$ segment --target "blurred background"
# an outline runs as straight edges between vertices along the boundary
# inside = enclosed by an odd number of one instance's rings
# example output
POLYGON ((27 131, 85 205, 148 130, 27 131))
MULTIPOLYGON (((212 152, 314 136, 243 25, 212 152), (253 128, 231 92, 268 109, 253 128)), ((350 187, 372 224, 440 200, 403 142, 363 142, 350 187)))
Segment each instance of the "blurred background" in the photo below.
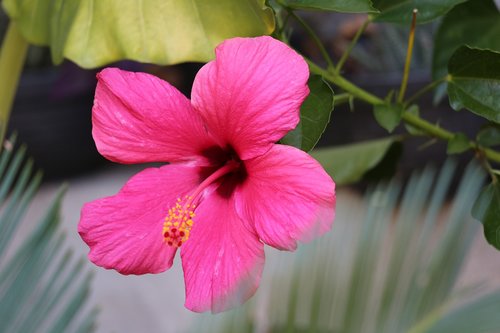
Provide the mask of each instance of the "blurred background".
MULTIPOLYGON (((77 255, 86 255, 88 249, 76 232, 81 207, 86 202, 102 197, 115 194, 130 177, 147 166, 123 166, 106 161, 97 152, 91 136, 91 111, 97 70, 84 70, 68 61, 59 66, 51 65, 49 49, 31 46, 12 112, 8 132, 18 132, 18 143, 26 143, 28 155, 33 157, 36 167, 44 170, 44 183, 28 214, 26 223, 17 232, 14 243, 35 226, 36 219, 46 208, 62 182, 70 184, 62 206, 62 225, 67 234, 67 242, 74 248, 77 255)), ((179 332, 196 326, 201 317, 183 308, 184 294, 183 278, 180 261, 176 260, 173 268, 164 274, 143 276, 123 276, 113 271, 107 271, 87 263, 88 269, 95 272, 89 303, 99 305, 98 332, 179 332)), ((372 24, 362 36, 344 70, 347 77, 364 88, 382 97, 390 90, 399 87, 406 49, 407 28, 392 25, 372 24)), ((320 146, 336 145, 387 136, 387 132, 374 122, 371 107, 356 101, 354 105, 344 104, 333 110, 331 122, 320 142, 320 146), (367 126, 351 126, 356 121, 367 126)), ((484 284, 487 288, 500 287, 500 258, 496 250, 488 246, 476 227, 472 239, 472 248, 466 253, 464 266, 459 275, 457 287, 484 284)), ((349 15, 308 12, 302 17, 313 25, 335 60, 339 58, 365 19, 363 15, 349 15)), ((414 138, 404 142, 404 147, 395 147, 391 155, 401 157, 395 170, 387 170, 387 176, 395 171, 404 183, 413 171, 424 167, 431 162, 438 168, 444 163, 446 144, 414 138)), ((459 114, 451 110, 447 104, 428 96, 421 105, 421 112, 424 118, 437 122, 450 129, 474 135, 482 124, 480 119, 464 113, 459 114)), ((418 27, 409 86, 409 94, 425 86, 430 80, 432 36, 436 28, 435 23, 418 27)), ((189 97, 192 79, 202 64, 191 63, 165 67, 126 61, 111 65, 125 69, 152 73, 171 83, 189 97)), ((343 187, 338 189, 337 220, 332 233, 361 218, 355 212, 363 212, 366 202, 360 189, 365 189, 369 183, 365 181, 361 187, 343 187)), ((265 298, 270 289, 264 285, 277 273, 276 263, 296 260, 301 253, 289 253, 274 250, 266 252, 268 259, 262 284, 255 299, 265 298)), ((297 25, 289 40, 299 50, 321 65, 321 55, 297 25)), ((458 175, 462 172, 471 156, 460 156, 458 163, 458 175)), ((5 31, 7 19, 3 11, 0 15, 0 37, 5 31)))
MULTIPOLYGON (((91 135, 91 123, 90 114, 96 82, 95 75, 100 70, 83 70, 68 60, 59 66, 52 66, 49 48, 30 46, 27 62, 21 78, 9 126, 10 133, 15 131, 19 134, 20 142, 27 143, 29 154, 34 157, 36 165, 44 170, 46 180, 61 179, 87 172, 109 165, 96 151, 91 135)), ((405 58, 408 29, 402 26, 372 22, 361 38, 343 69, 345 76, 354 83, 380 97, 385 97, 389 91, 399 88, 405 58)), ((374 121, 371 106, 355 100, 353 105, 346 104, 336 107, 332 114, 331 121, 318 146, 338 145, 387 136, 387 132, 374 121), (359 121, 364 126, 352 126, 359 121)), ((365 15, 317 12, 301 12, 302 16, 316 30, 333 59, 337 60, 348 46, 350 41, 366 19, 365 15)), ((453 131, 460 131, 473 137, 485 121, 468 113, 453 112, 444 97, 427 94, 419 105, 422 117, 453 131)), ((391 157, 399 160, 397 170, 403 177, 416 167, 423 167, 429 161, 441 163, 445 160, 446 143, 411 137, 404 142, 404 149, 396 148, 391 157)), ((431 82, 430 74, 433 38, 438 22, 418 26, 408 92, 409 96, 431 82)), ((128 70, 151 73, 169 82, 189 96, 193 79, 202 64, 191 63, 169 66, 159 66, 128 61, 108 65, 128 70)), ((300 27, 292 24, 290 42, 297 49, 320 65, 324 65, 322 57, 315 45, 300 27)), ((1 12, 0 33, 4 34, 7 24, 7 16, 1 12)), ((457 157, 463 161, 469 161, 471 156, 466 153, 457 157)), ((400 127, 396 134, 405 133, 404 129, 400 127)))

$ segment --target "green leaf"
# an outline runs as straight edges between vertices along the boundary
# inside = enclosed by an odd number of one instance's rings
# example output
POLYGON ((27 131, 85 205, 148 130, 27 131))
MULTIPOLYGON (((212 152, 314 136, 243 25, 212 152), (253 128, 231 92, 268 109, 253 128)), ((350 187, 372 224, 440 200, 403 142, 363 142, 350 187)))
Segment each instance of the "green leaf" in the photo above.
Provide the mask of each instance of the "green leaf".
POLYGON ((398 137, 390 137, 381 139, 328 148, 318 148, 311 152, 311 156, 320 162, 325 169, 333 178, 338 185, 353 183, 361 179, 364 174, 378 165, 383 159, 393 144, 400 141, 398 137))
POLYGON ((432 71, 434 79, 439 79, 443 77, 447 74, 447 65, 450 58, 456 49, 462 45, 466 44, 472 47, 483 48, 500 51, 500 13, 496 7, 492 0, 472 0, 457 6, 446 15, 436 34, 434 46, 432 71))
POLYGON ((308 84, 310 93, 302 105, 300 111, 300 121, 296 128, 285 136, 281 141, 282 143, 296 147, 305 151, 312 150, 319 140, 330 120, 330 115, 334 106, 334 93, 330 86, 325 82, 321 76, 317 75, 312 75, 309 79, 308 84))
MULTIPOLYGON (((409 124, 405 123, 404 125, 406 129, 411 135, 418 136, 425 135, 425 132, 409 124)), ((410 106, 405 112, 418 116, 420 116, 419 106, 415 104, 414 104, 410 106)))
POLYGON ((438 1, 434 0, 373 0, 374 5, 381 13, 375 17, 375 21, 380 21, 404 24, 409 26, 412 20, 412 15, 413 9, 418 9, 417 23, 426 23, 446 14, 449 11, 456 5, 467 0, 442 0, 438 1))
POLYGON ((448 141, 447 150, 447 154, 456 154, 461 153, 468 150, 470 147, 469 143, 470 141, 468 137, 465 134, 461 133, 457 133, 448 141))
POLYGON ((450 60, 448 67, 449 74, 448 85, 448 92, 450 104, 456 111, 465 108, 480 116, 497 123, 500 123, 500 52, 470 48, 462 45, 453 55, 450 60))
POLYGON ((384 128, 390 133, 398 126, 401 121, 401 118, 403 110, 403 106, 399 104, 379 104, 374 106, 374 116, 380 126, 384 128))
POLYGON ((500 250, 500 183, 491 183, 483 189, 476 200, 472 209, 472 216, 483 223, 484 230, 484 234, 488 242, 495 247, 500 250))
POLYGON ((34 0, 4 0, 3 5, 7 13, 18 25, 24 36, 33 44, 50 46, 54 63, 60 63, 65 57, 86 68, 98 67, 119 60, 126 59, 159 64, 171 64, 189 61, 207 61, 214 57, 214 47, 225 39, 236 36, 255 36, 269 34, 274 30, 274 16, 271 8, 267 7, 264 0, 203 0, 185 1, 181 0, 165 1, 161 0, 135 1, 108 0, 104 1, 77 0, 71 1, 49 0, 42 1, 34 0))
POLYGON ((351 13, 374 13, 378 11, 372 6, 372 2, 369 0, 286 0, 285 4, 287 7, 299 9, 304 9, 333 11, 351 13))
POLYGON ((386 152, 383 157, 374 167, 370 169, 363 175, 362 180, 363 181, 373 184, 385 180, 390 180, 397 172, 398 168, 398 164, 400 160, 403 153, 403 145, 401 141, 395 141, 389 148, 386 152))
POLYGON ((500 145, 500 127, 496 126, 489 126, 479 131, 477 135, 477 142, 481 145, 485 147, 490 147, 500 145))

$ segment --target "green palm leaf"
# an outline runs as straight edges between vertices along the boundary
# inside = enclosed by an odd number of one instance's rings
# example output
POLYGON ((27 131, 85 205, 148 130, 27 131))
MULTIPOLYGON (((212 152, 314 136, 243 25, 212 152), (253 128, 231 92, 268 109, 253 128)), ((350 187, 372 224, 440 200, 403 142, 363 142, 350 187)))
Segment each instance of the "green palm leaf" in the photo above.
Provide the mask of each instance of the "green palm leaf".
MULTIPOLYGON (((64 189, 60 190, 45 214, 37 224, 36 228, 29 236, 23 237, 19 245, 15 246, 11 241, 39 187, 42 176, 39 171, 33 175, 32 161, 25 162, 25 148, 21 148, 15 153, 10 149, 3 149, 0 155, 0 326, 0 332, 93 332, 96 311, 85 307, 90 286, 91 276, 84 268, 84 260, 76 262, 71 250, 64 246, 65 235, 58 228, 60 220, 59 212, 64 189)), ((15 138, 9 143, 14 145, 15 138)))
POLYGON ((318 241, 304 246, 294 255, 282 253, 269 258, 260 291, 252 301, 232 312, 204 318, 199 324, 207 332, 375 332, 394 333, 496 332, 500 332, 500 291, 473 298, 471 294, 477 294, 478 288, 456 291, 454 287, 478 224, 470 219, 470 209, 483 180, 483 173, 476 166, 469 166, 453 201, 448 205, 446 197, 454 169, 453 163, 447 163, 437 176, 431 168, 413 177, 402 192, 396 182, 376 187, 367 194, 362 204, 364 211, 360 210, 360 202, 339 201, 337 219, 332 232, 318 241))

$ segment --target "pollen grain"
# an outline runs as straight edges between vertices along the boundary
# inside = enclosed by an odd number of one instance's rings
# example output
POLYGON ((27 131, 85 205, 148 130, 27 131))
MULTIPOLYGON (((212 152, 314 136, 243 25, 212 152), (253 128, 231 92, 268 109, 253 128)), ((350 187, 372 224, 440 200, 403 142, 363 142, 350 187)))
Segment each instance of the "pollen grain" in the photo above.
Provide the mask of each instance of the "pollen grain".
POLYGON ((194 210, 197 206, 192 203, 192 197, 187 195, 184 199, 178 198, 174 206, 170 208, 164 222, 163 233, 164 240, 168 246, 179 247, 188 240, 193 223, 193 219, 195 216, 194 210))

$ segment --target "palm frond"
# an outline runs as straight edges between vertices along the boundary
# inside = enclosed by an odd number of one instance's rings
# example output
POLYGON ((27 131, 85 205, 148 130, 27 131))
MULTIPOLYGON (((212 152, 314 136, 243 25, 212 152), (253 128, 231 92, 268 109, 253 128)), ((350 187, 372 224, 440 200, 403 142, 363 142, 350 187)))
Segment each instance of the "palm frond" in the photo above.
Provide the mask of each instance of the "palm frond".
POLYGON ((479 222, 470 219, 470 209, 485 175, 474 165, 469 166, 453 201, 448 204, 446 197, 454 169, 454 164, 448 161, 437 176, 431 167, 413 176, 403 193, 396 182, 376 187, 368 193, 362 203, 338 202, 338 218, 332 231, 320 240, 302 247, 294 254, 281 253, 269 257, 260 290, 253 300, 237 310, 220 315, 205 317, 200 323, 205 332, 373 332, 395 333, 493 332, 500 332, 500 291, 471 299, 471 291, 458 291, 454 288, 479 222))
MULTIPOLYGON (((60 218, 59 214, 64 188, 60 190, 46 212, 30 235, 22 238, 20 245, 12 244, 12 240, 36 193, 41 182, 42 175, 39 171, 33 175, 32 161, 25 162, 25 148, 21 147, 15 154, 11 149, 3 149, 0 155, 0 326, 0 332, 90 332, 94 330, 95 310, 89 309, 86 303, 90 286, 91 276, 86 271, 81 260, 76 262, 71 250, 64 246, 65 235, 59 229, 60 218)), ((15 138, 11 138, 10 145, 14 145, 15 138)))

